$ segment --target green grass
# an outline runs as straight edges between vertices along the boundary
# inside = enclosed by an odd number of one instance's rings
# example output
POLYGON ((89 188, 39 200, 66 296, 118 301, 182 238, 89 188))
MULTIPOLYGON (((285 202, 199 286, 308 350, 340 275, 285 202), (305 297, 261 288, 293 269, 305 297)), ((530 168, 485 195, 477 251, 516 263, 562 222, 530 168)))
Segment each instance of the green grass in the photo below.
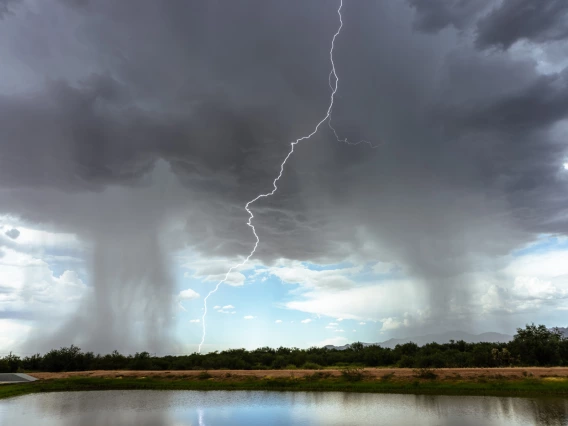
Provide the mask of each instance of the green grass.
POLYGON ((172 379, 152 378, 74 378, 43 380, 31 383, 0 385, 0 399, 32 393, 71 391, 112 390, 240 390, 333 391, 413 394, 448 395, 534 396, 568 396, 568 381, 545 381, 537 379, 509 380, 488 380, 484 382, 462 381, 413 380, 409 381, 371 380, 351 381, 341 378, 319 376, 303 378, 249 378, 242 380, 225 379, 221 378, 203 379, 176 378, 172 379))

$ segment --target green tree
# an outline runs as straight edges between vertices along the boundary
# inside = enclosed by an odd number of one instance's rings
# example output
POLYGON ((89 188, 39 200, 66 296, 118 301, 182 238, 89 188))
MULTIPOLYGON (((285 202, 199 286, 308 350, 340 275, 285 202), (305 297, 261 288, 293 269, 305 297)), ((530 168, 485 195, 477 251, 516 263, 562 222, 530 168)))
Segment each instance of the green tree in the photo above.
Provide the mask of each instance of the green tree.
POLYGON ((564 339, 561 332, 557 329, 548 330, 544 325, 535 326, 533 322, 530 326, 528 323, 524 329, 518 328, 513 340, 509 344, 510 352, 525 365, 559 365, 562 361, 560 355, 561 343, 564 339))

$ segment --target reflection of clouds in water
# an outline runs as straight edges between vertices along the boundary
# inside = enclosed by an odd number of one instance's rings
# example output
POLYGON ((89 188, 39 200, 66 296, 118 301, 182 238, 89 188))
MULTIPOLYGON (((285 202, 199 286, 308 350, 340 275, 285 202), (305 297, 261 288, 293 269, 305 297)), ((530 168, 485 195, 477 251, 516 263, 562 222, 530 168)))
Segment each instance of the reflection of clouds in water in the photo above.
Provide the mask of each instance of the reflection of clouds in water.
POLYGON ((299 423, 309 419, 311 424, 334 425, 409 425, 407 424, 458 426, 499 425, 527 425, 541 424, 551 426, 559 426, 568 424, 568 400, 550 398, 542 399, 529 398, 441 396, 425 395, 407 395, 340 393, 305 393, 290 397, 292 418, 299 423))
POLYGON ((474 397, 448 396, 414 395, 414 403, 419 411, 442 418, 455 420, 455 423, 447 424, 459 424, 463 426, 475 425, 481 417, 487 422, 496 422, 487 424, 523 424, 564 425, 568 423, 568 403, 565 399, 549 398, 545 399, 500 397, 474 397))
MULTIPOLYGON (((100 392, 96 391, 87 393, 77 392, 66 393, 65 398, 59 398, 54 394, 46 394, 54 397, 42 399, 38 405, 39 413, 50 415, 59 415, 59 419, 55 419, 54 425, 84 426, 123 425, 150 426, 172 426, 171 414, 167 408, 170 403, 170 393, 166 392, 153 391, 140 392, 132 391, 100 392), (154 407, 164 407, 158 411, 154 407)), ((31 422, 27 424, 37 424, 31 422)))
POLYGON ((350 426, 406 425, 411 424, 457 426, 491 425, 510 426, 541 424, 551 426, 568 425, 568 400, 549 398, 515 398, 372 394, 299 392, 212 391, 206 392, 182 391, 95 391, 28 395, 0 401, 0 425, 81 426, 125 425, 148 426, 167 426, 260 425, 283 426, 293 424, 303 425, 350 426))

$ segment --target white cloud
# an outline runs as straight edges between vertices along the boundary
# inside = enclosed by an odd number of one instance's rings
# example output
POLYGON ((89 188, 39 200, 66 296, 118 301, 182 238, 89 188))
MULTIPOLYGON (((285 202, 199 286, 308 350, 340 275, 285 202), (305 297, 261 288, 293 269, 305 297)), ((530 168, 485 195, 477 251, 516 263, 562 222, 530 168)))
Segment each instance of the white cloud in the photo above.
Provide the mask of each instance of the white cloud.
POLYGON ((398 329, 404 325, 404 322, 400 321, 395 318, 391 317, 387 317, 389 318, 385 318, 381 319, 382 325, 380 332, 381 330, 381 332, 398 329))
POLYGON ((192 289, 188 288, 188 289, 181 291, 178 296, 180 300, 189 300, 196 299, 200 297, 200 295, 192 289))
POLYGON ((312 320, 308 318, 309 319, 305 319, 300 322, 306 324, 312 322, 312 320))
MULTIPOLYGON (((235 265, 235 262, 228 259, 214 259, 197 257, 193 256, 184 258, 184 263, 180 266, 191 270, 191 272, 187 272, 183 275, 187 277, 193 277, 205 281, 217 283, 225 279, 225 275, 229 269, 235 265)), ((247 278, 240 272, 251 270, 255 268, 255 263, 249 262, 230 273, 224 283, 233 286, 242 286, 247 278)))
POLYGON ((13 248, 24 251, 30 251, 38 248, 49 249, 53 249, 62 248, 66 250, 81 250, 82 246, 81 242, 75 234, 54 232, 28 227, 30 225, 20 223, 12 218, 7 221, 12 224, 8 228, 16 227, 19 232, 18 237, 12 240, 13 244, 13 248))
POLYGON ((550 310, 561 306, 568 297, 568 250, 557 250, 541 253, 531 253, 517 257, 503 270, 504 280, 487 284, 481 290, 478 298, 482 311, 490 313, 505 313, 509 314, 521 312, 533 312, 546 307, 550 310))
POLYGON ((541 279, 548 279, 568 275, 568 250, 556 250, 543 253, 529 254, 517 257, 508 265, 504 272, 510 276, 516 277, 520 276, 531 277, 538 277, 541 279))
POLYGON ((268 273, 280 279, 283 283, 292 284, 297 284, 308 289, 324 289, 330 291, 343 290, 351 288, 356 285, 351 276, 362 271, 364 267, 354 267, 329 270, 313 270, 300 262, 291 262, 286 266, 277 266, 261 270, 257 273, 268 273))
POLYGON ((417 310, 412 313, 404 312, 402 315, 398 316, 389 317, 381 319, 382 325, 380 332, 390 331, 405 327, 417 327, 430 317, 431 312, 428 310, 417 310))
POLYGON ((337 337, 328 338, 322 341, 316 343, 312 346, 321 347, 329 345, 338 346, 342 346, 348 343, 348 339, 342 336, 335 336, 337 337))
POLYGON ((494 284, 488 287, 485 293, 481 295, 479 299, 482 306, 483 312, 498 312, 500 311, 509 313, 513 312, 513 305, 506 300, 509 298, 508 291, 503 287, 494 284))
POLYGON ((242 286, 247 278, 240 272, 232 272, 225 278, 226 272, 218 275, 210 275, 204 278, 204 281, 215 282, 219 282, 223 281, 225 284, 233 286, 242 286))
POLYGON ((552 282, 547 280, 543 280, 536 277, 519 276, 515 278, 514 285, 512 290, 518 298, 535 299, 547 300, 554 299, 560 299, 568 297, 568 290, 560 288, 552 284, 552 282))
POLYGON ((200 323, 200 319, 193 319, 188 322, 192 323, 200 323))
POLYGON ((275 323, 281 323, 284 321, 280 320, 276 320, 275 323))
POLYGON ((373 285, 364 285, 346 290, 332 292, 317 290, 304 293, 296 300, 285 303, 287 308, 311 314, 328 316, 336 319, 334 324, 346 319, 362 321, 371 319, 377 321, 385 317, 396 316, 406 311, 414 312, 424 307, 424 302, 427 298, 425 292, 427 287, 408 280, 391 280, 373 285))
POLYGON ((76 271, 66 270, 59 276, 55 275, 53 271, 47 263, 28 254, 4 247, 4 255, 0 257, 0 317, 4 317, 0 322, 0 352, 16 350, 23 341, 28 331, 32 332, 37 323, 42 326, 42 330, 51 329, 58 326, 59 322, 76 310, 80 302, 91 290, 83 281, 76 271), (30 323, 22 323, 15 318, 28 318, 30 323))
POLYGON ((222 307, 218 306, 217 305, 214 309, 218 310, 216 311, 223 314, 234 314, 237 312, 231 309, 235 309, 236 308, 232 305, 226 305, 222 307))
POLYGON ((221 309, 221 306, 217 305, 213 307, 214 310, 221 309))
POLYGON ((366 322, 359 322, 359 325, 366 325, 366 322))
POLYGON ((339 323, 331 322, 330 321, 329 326, 337 326, 338 324, 339 323))
POLYGON ((249 315, 248 315, 243 317, 245 318, 243 319, 250 320, 255 318, 255 316, 249 315))
POLYGON ((341 333, 345 331, 342 329, 338 329, 333 331, 336 332, 341 333))
POLYGON ((52 312, 45 312, 48 316, 67 313, 73 310, 74 305, 90 290, 75 271, 66 270, 59 277, 55 276, 47 263, 30 255, 10 249, 5 249, 4 256, 0 257, 0 285, 4 290, 0 296, 1 305, 0 309, 15 312, 20 311, 31 310, 36 314, 42 314, 44 310, 52 312))
POLYGON ((0 352, 13 351, 18 356, 18 352, 25 341, 29 332, 33 328, 29 325, 10 319, 0 319, 0 352))
POLYGON ((327 325, 329 326, 324 327, 327 329, 335 329, 335 326, 327 325))

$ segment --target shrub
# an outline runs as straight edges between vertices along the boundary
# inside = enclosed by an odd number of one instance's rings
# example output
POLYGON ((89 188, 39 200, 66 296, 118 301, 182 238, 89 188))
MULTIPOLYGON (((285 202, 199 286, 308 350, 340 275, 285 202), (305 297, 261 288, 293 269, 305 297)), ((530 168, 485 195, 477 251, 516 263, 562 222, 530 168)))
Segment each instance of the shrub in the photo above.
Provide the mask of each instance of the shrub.
POLYGON ((347 367, 341 371, 342 376, 344 380, 351 381, 361 381, 364 377, 364 372, 363 368, 355 367, 347 367))
POLYGON ((319 364, 312 362, 305 362, 301 367, 302 369, 317 370, 322 369, 322 365, 321 367, 319 364))
POLYGON ((433 380, 437 378, 438 376, 434 371, 433 369, 429 368, 419 368, 413 370, 414 374, 414 377, 425 379, 433 380))
POLYGON ((331 376, 331 373, 327 372, 319 372, 319 371, 307 376, 306 374, 305 379, 307 381, 315 381, 328 378, 331 376))
POLYGON ((205 380, 209 379, 213 377, 208 371, 202 371, 197 375, 197 379, 200 380, 205 380))

